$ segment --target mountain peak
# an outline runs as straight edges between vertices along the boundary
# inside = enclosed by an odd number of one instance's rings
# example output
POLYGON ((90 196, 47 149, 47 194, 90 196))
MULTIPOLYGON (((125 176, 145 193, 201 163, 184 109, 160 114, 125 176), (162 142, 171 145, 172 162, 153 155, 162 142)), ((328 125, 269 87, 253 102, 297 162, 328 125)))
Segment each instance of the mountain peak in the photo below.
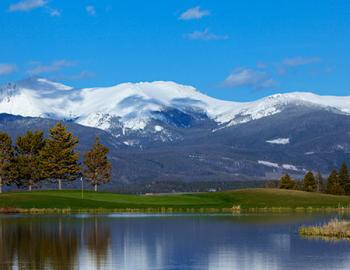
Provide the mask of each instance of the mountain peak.
POLYGON ((276 104, 307 104, 314 105, 322 107, 331 107, 336 109, 345 113, 350 113, 350 96, 328 96, 318 95, 314 93, 310 92, 288 92, 290 93, 275 94, 264 99, 271 101, 276 104))
POLYGON ((127 89, 131 94, 131 92, 137 95, 141 95, 146 97, 165 100, 170 100, 176 98, 196 95, 201 94, 195 87, 179 84, 175 82, 171 81, 151 81, 153 82, 122 83, 113 87, 120 91, 124 91, 127 89))
POLYGON ((290 105, 298 105, 314 107, 333 108, 339 112, 350 114, 350 97, 341 97, 321 96, 307 92, 297 92, 277 94, 254 101, 248 102, 237 102, 220 100, 208 96, 198 91, 194 87, 180 84, 170 81, 161 81, 117 84, 111 87, 100 87, 76 89, 43 77, 32 77, 3 87, 0 94, 0 112, 25 116, 46 117, 61 119, 71 119, 83 125, 97 127, 103 129, 109 129, 114 121, 119 121, 118 125, 127 128, 138 130, 142 129, 153 120, 161 122, 165 112, 173 113, 170 118, 185 114, 189 115, 196 114, 204 115, 219 124, 228 126, 246 122, 279 113, 290 105))

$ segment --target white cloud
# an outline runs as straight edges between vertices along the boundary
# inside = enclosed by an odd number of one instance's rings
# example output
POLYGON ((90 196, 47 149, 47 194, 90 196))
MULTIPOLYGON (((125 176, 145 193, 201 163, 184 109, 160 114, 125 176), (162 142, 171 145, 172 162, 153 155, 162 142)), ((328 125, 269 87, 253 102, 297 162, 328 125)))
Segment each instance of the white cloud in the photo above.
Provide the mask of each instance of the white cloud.
POLYGON ((9 6, 8 10, 11 12, 25 11, 29 11, 37 8, 45 6, 47 3, 47 1, 43 0, 23 0, 9 6))
POLYGON ((264 62, 260 61, 259 60, 256 64, 256 67, 260 69, 266 69, 268 66, 268 64, 264 62))
POLYGON ((266 72, 262 71, 257 71, 252 69, 242 68, 237 68, 225 79, 224 84, 225 86, 232 87, 249 86, 257 88, 267 88, 272 87, 276 85, 276 83, 266 72))
POLYGON ((58 71, 66 67, 74 66, 76 63, 71 61, 65 60, 59 60, 52 63, 48 65, 43 65, 39 63, 33 68, 27 71, 28 74, 33 75, 37 75, 45 73, 50 73, 58 71))
POLYGON ((96 15, 96 10, 94 6, 93 5, 89 5, 85 7, 86 11, 89 15, 94 16, 96 15))
POLYGON ((16 71, 16 66, 11 64, 0 64, 0 75, 7 75, 12 73, 16 71))
POLYGON ((95 76, 96 75, 92 72, 88 71, 81 71, 80 73, 73 75, 70 76, 70 79, 73 80, 81 80, 90 78, 95 76))
POLYGON ((217 40, 225 40, 229 38, 227 35, 218 35, 210 32, 208 28, 207 28, 203 31, 195 31, 191 33, 185 35, 185 37, 191 40, 202 40, 206 41, 217 40))
POLYGON ((191 20, 200 19, 203 17, 208 16, 210 15, 210 11, 206 10, 202 10, 199 5, 195 7, 191 8, 182 13, 179 18, 181 20, 191 20))
POLYGON ((318 57, 311 57, 307 58, 299 56, 298 57, 288 58, 283 61, 283 65, 290 67, 294 67, 306 65, 320 62, 322 60, 318 57))
POLYGON ((53 17, 57 17, 61 16, 61 12, 59 10, 47 7, 49 8, 47 9, 50 15, 51 16, 53 17))
POLYGON ((92 72, 88 71, 82 71, 76 74, 66 75, 54 76, 54 78, 53 79, 57 81, 67 80, 68 81, 74 81, 88 79, 93 77, 96 75, 92 72))

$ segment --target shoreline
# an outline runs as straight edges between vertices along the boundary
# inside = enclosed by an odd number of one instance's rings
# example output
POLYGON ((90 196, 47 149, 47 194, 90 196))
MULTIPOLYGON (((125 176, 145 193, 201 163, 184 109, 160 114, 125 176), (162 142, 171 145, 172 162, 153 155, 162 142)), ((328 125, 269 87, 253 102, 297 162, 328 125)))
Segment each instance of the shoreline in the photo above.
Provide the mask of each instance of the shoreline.
POLYGON ((319 208, 309 207, 299 207, 295 208, 283 207, 249 208, 184 208, 172 208, 168 207, 156 208, 118 208, 112 209, 102 208, 82 209, 60 208, 19 208, 10 207, 6 208, 0 208, 0 214, 76 214, 146 214, 208 214, 223 213, 227 214, 232 213, 236 214, 259 213, 350 213, 350 208, 338 207, 340 208, 324 207, 319 208))

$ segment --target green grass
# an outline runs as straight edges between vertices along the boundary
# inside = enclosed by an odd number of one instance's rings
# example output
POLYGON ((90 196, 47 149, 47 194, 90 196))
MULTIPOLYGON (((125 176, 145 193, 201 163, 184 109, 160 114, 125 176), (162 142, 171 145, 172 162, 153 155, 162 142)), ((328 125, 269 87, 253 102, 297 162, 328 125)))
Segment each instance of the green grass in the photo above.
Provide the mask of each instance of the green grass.
POLYGON ((111 209, 151 209, 158 210, 161 208, 171 208, 175 210, 184 209, 204 210, 215 209, 231 208, 239 205, 241 209, 266 208, 288 208, 292 209, 303 208, 336 208, 341 207, 350 208, 350 196, 338 196, 287 190, 271 189, 242 189, 238 190, 213 193, 197 193, 182 195, 160 195, 150 196, 124 195, 109 193, 84 192, 84 199, 81 199, 81 195, 80 191, 67 190, 61 191, 44 191, 22 192, 15 192, 5 193, 0 195, 0 208, 41 209, 70 209, 74 210, 111 209))

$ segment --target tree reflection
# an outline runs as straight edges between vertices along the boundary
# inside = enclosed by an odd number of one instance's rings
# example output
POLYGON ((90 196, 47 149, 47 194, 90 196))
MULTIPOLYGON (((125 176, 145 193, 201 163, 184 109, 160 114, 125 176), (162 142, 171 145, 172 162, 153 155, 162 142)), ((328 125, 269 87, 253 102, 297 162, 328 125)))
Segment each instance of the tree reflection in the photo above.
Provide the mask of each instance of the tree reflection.
POLYGON ((86 227, 85 236, 86 240, 86 244, 91 256, 95 262, 96 269, 103 269, 106 261, 107 261, 107 255, 111 240, 111 233, 109 227, 105 224, 100 222, 96 216, 93 221, 88 223, 86 227))
POLYGON ((79 251, 82 247, 82 243, 81 234, 86 240, 86 245, 91 257, 93 257, 98 270, 105 262, 110 242, 110 231, 104 226, 100 226, 98 220, 90 220, 83 222, 79 219, 55 218, 0 218, 0 269, 48 269, 67 270, 79 268, 79 251), (84 230, 84 234, 80 233, 84 230))

